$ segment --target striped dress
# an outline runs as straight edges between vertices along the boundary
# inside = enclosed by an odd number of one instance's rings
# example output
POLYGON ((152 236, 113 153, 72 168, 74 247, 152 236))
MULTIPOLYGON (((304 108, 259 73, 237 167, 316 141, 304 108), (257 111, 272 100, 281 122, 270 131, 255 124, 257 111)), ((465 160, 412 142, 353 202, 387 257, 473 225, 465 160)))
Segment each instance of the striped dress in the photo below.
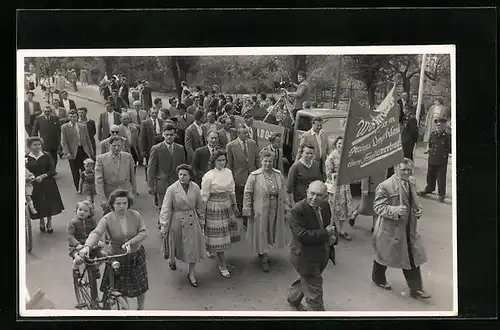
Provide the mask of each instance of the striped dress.
POLYGON ((240 241, 241 237, 236 220, 231 201, 235 193, 235 184, 231 170, 225 168, 221 170, 213 169, 207 172, 202 178, 201 191, 201 195, 204 202, 206 202, 206 213, 205 236, 207 251, 211 253, 222 252, 229 249, 232 242, 240 241))

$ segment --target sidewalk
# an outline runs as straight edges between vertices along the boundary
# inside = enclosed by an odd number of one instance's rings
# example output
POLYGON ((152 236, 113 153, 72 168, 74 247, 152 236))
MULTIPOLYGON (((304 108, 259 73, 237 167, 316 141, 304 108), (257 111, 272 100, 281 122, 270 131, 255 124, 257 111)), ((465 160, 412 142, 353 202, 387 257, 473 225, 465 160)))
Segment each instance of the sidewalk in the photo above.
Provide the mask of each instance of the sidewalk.
MULTIPOLYGON (((88 86, 78 86, 78 91, 74 92, 71 87, 67 89, 69 95, 80 98, 86 99, 86 100, 100 104, 104 105, 104 100, 102 96, 99 92, 99 89, 97 85, 90 85, 88 86)), ((414 170, 416 173, 423 174, 425 179, 427 168, 427 155, 424 154, 425 148, 425 144, 419 143, 416 148, 414 152, 414 170)), ((168 105, 168 99, 173 96, 162 93, 153 92, 152 97, 153 99, 158 97, 162 99, 162 102, 165 106, 168 105)), ((452 175, 451 156, 448 165, 447 179, 447 183, 451 188, 452 179, 452 175)))

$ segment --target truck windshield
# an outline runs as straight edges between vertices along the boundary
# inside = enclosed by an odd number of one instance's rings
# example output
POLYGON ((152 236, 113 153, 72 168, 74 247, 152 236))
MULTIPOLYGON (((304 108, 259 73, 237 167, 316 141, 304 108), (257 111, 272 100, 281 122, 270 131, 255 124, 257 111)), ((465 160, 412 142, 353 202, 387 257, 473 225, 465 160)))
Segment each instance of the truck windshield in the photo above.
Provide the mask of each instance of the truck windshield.
MULTIPOLYGON (((345 118, 331 117, 323 117, 323 129, 328 135, 337 134, 342 134, 345 127, 345 118)), ((300 116, 297 128, 302 131, 309 131, 312 127, 312 117, 306 116, 300 116)))

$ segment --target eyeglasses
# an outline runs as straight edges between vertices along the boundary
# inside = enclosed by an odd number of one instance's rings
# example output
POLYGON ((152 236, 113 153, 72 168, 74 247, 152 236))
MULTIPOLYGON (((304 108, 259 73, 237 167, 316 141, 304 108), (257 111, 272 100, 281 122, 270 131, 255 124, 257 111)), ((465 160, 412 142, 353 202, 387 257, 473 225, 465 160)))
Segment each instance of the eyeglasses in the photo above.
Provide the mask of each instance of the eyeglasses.
POLYGON ((166 133, 163 135, 168 136, 173 136, 176 134, 168 134, 166 133))
POLYGON ((120 132, 116 131, 111 131, 111 134, 117 134, 120 132))

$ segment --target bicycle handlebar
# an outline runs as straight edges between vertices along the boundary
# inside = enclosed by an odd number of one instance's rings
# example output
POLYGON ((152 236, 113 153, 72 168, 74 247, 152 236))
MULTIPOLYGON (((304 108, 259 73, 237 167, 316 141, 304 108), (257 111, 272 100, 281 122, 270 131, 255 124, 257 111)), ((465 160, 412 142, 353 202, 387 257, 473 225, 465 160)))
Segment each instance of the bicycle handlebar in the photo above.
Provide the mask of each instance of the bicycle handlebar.
POLYGON ((112 255, 98 258, 90 258, 86 257, 85 259, 85 263, 87 264, 91 264, 99 262, 105 261, 116 258, 122 257, 128 255, 130 252, 130 247, 128 247, 125 253, 121 254, 112 255))

